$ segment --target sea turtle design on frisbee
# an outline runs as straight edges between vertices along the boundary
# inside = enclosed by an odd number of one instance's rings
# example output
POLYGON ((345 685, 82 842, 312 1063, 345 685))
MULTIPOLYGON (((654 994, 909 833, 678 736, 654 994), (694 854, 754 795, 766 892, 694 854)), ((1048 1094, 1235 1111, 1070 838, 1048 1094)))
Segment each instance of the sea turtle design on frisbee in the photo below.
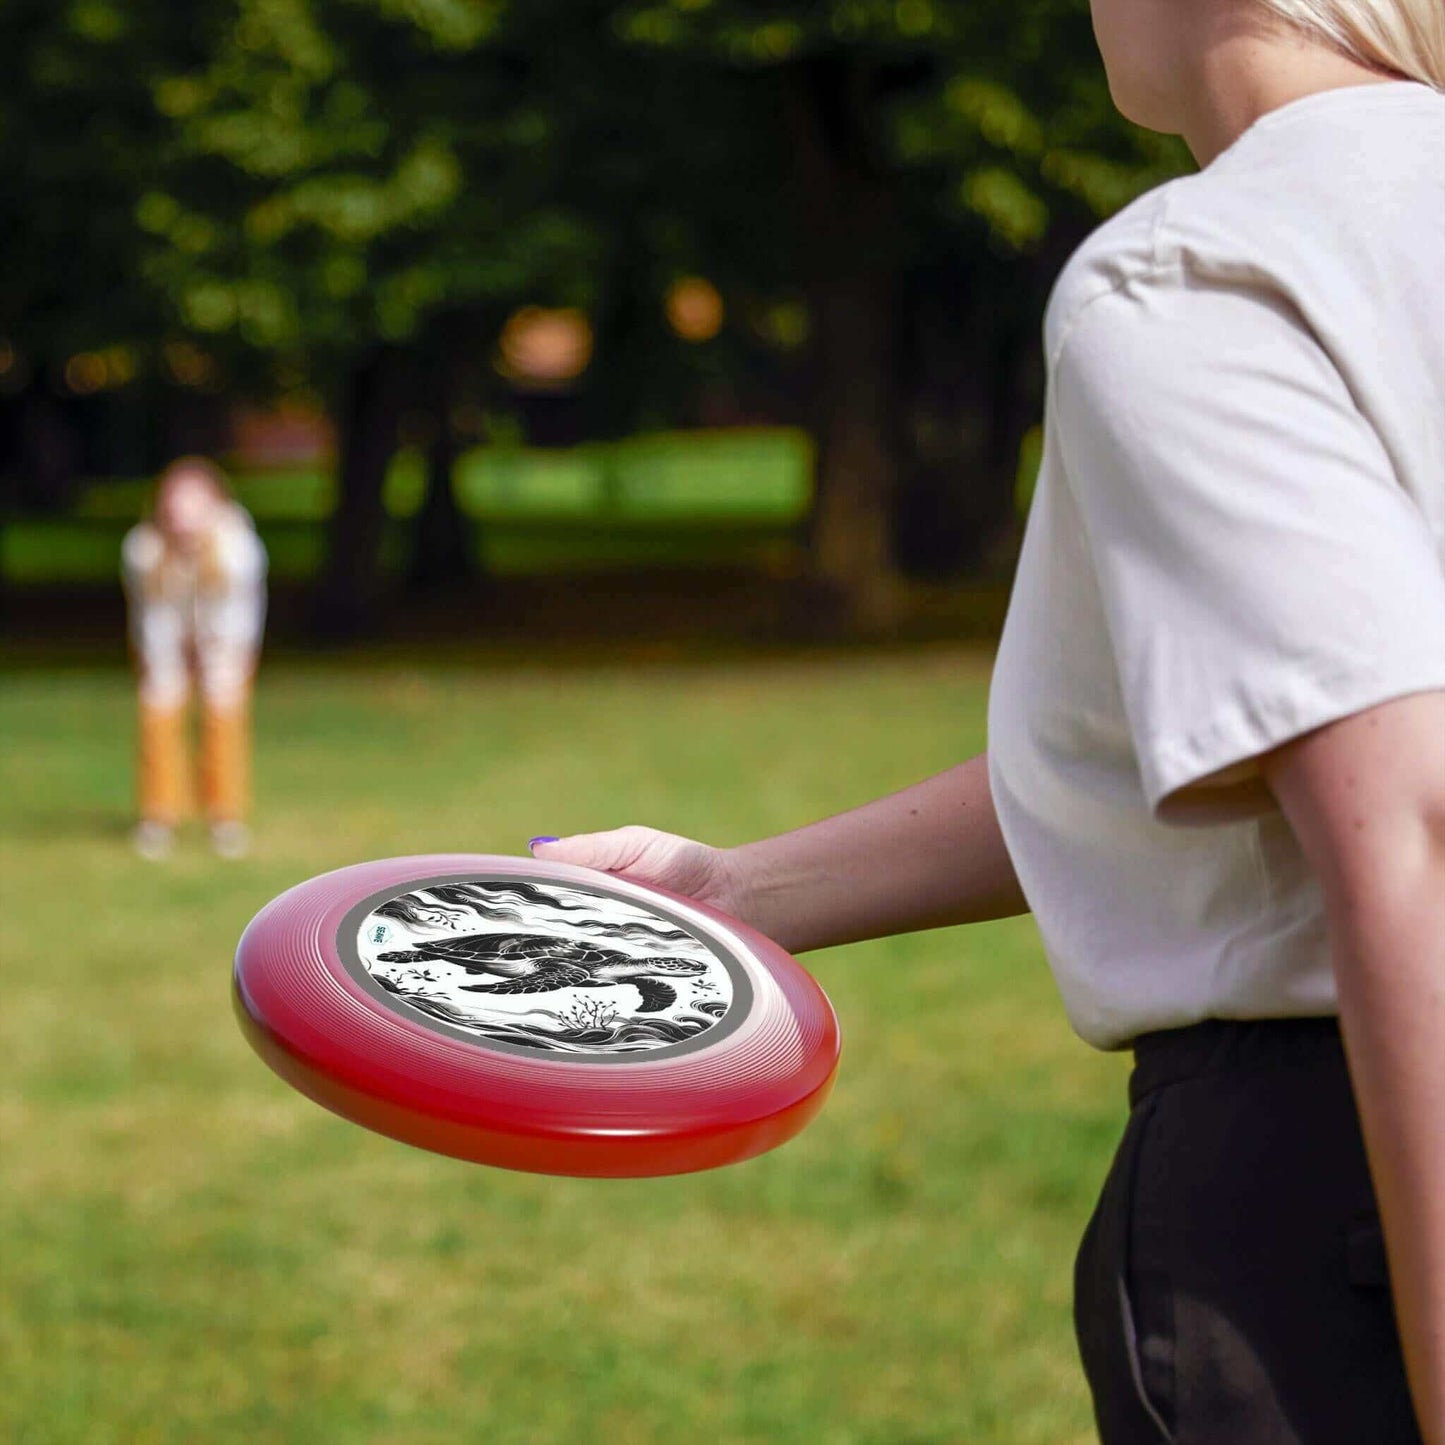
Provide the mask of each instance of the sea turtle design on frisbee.
POLYGON ((734 973, 718 949, 668 916, 599 890, 509 879, 424 882, 367 910, 355 935, 357 962, 399 1012, 413 1012, 501 1048, 606 1057, 694 1044, 726 1017, 735 1000, 734 973))
POLYGON ((411 951, 379 954, 378 963, 413 963, 418 959, 433 959, 463 968, 469 974, 494 974, 504 981, 496 983, 460 985, 464 991, 512 994, 547 992, 572 987, 607 987, 627 983, 636 987, 641 995, 640 1013, 658 1012, 676 1004, 678 994, 658 976, 698 976, 707 973, 707 965, 697 959, 681 958, 636 959, 625 953, 562 939, 523 934, 482 934, 418 944, 411 951))

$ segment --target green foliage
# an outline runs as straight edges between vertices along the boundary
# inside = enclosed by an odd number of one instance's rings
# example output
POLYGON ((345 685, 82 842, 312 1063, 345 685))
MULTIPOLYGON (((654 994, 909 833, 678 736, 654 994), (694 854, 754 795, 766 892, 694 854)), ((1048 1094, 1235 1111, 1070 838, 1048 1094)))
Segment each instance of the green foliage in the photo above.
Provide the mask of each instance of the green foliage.
POLYGON ((618 29, 642 49, 699 51, 740 67, 779 67, 819 56, 845 56, 879 74, 873 130, 879 155, 919 187, 937 225, 977 220, 1004 251, 1030 250, 1080 202, 1094 218, 1105 217, 1144 190, 1189 167, 1182 145, 1136 130, 1114 112, 1089 29, 1087 0, 1001 0, 964 6, 925 0, 831 0, 827 3, 764 4, 751 0, 638 0, 618 12, 618 29))
POLYGON ((182 63, 187 41, 160 0, 121 5, 102 0, 56 5, 43 0, 10 0, 0 13, 0 333, 22 343, 34 359, 62 358, 74 350, 153 337, 159 327, 157 296, 132 284, 139 243, 131 215, 135 197, 151 182, 169 125, 150 105, 150 84, 165 66, 182 63))
POLYGON ((790 143, 776 107, 749 79, 825 57, 842 57, 873 78, 853 95, 877 158, 911 197, 914 228, 978 229, 1006 251, 1034 248, 1072 207, 1099 217, 1182 166, 1180 148, 1127 127, 1112 111, 1088 32, 1085 0, 951 6, 929 0, 849 0, 785 4, 732 0, 510 0, 203 0, 186 8, 92 0, 60 7, 13 0, 4 27, 18 38, 0 57, 1 185, 19 214, 0 240, 0 304, 32 334, 54 334, 55 350, 181 327, 215 346, 286 357, 304 368, 378 340, 409 341, 434 313, 536 300, 595 305, 618 249, 641 248, 660 278, 701 264, 766 295, 799 279, 778 225, 790 181, 778 162, 790 143))
POLYGON ((145 273, 176 302, 186 326, 212 337, 322 361, 376 341, 413 340, 431 313, 544 290, 573 290, 593 258, 592 242, 537 159, 555 130, 495 40, 503 6, 450 0, 244 0, 216 27, 202 64, 158 83, 155 103, 173 121, 174 141, 166 185, 139 199, 136 218, 152 240, 145 273))
MULTIPOLYGON (((820 461, 812 556, 848 609, 882 619, 885 588, 869 584, 896 564, 942 576, 976 558, 1006 512, 1020 430, 1036 407, 1038 314, 1051 275, 1090 225, 1183 165, 1180 147, 1130 128, 1112 110, 1082 0, 822 0, 198 0, 188 7, 82 0, 57 8, 22 0, 22 43, 0 54, 0 117, 21 143, 0 148, 0 194, 23 199, 28 214, 0 232, 0 304, 22 352, 49 359, 52 379, 73 349, 125 342, 187 385, 300 392, 330 402, 339 425, 345 489, 321 613, 338 632, 371 620, 381 476, 408 416, 424 414, 443 452, 465 444, 451 424, 515 405, 494 364, 504 319, 522 304, 577 306, 590 314, 597 347, 563 430, 608 440, 693 419, 703 397, 814 428, 820 461), (711 278, 727 301, 727 324, 716 339, 690 347, 667 328, 661 302, 672 281, 693 273, 711 278), (196 354, 177 369, 177 337, 196 354)), ((454 531, 423 510, 417 557, 454 531)))

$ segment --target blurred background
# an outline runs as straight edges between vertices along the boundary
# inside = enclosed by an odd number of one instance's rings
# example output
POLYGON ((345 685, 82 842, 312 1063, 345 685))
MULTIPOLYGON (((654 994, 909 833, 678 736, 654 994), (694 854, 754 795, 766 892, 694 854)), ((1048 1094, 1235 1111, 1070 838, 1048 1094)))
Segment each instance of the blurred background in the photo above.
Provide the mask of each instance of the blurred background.
POLYGON ((1042 309, 1061 262, 1099 220, 1189 164, 1182 149, 1113 113, 1082 0, 194 0, 10 0, 0 11, 0 809, 0 949, 8 1005, 0 1015, 0 1340, 15 1368, 0 1401, 0 1436, 24 1442, 434 1441, 1063 1442, 1091 1438, 1068 1322, 1069 1266, 1122 1115, 1121 1068, 1071 1039, 1027 920, 864 945, 809 960, 840 1008, 846 1045, 840 1085, 820 1122, 780 1153, 709 1177, 602 1185, 504 1175, 418 1154, 340 1123, 289 1092, 248 1055, 228 1013, 228 959, 247 918, 291 882, 364 857, 450 849, 520 853, 528 836, 641 821, 726 844, 796 825, 941 769, 981 748, 989 663, 1039 453, 1042 309), (127 670, 118 548, 165 463, 198 452, 223 464, 271 554, 271 610, 256 703, 255 850, 222 863, 196 843, 155 866, 130 852, 134 687, 127 670))

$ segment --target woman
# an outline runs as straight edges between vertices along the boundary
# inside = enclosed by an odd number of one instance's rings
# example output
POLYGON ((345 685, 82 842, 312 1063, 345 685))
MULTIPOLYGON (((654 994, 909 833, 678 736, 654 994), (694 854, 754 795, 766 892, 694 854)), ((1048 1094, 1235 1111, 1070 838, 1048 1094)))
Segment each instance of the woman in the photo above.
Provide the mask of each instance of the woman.
POLYGON ((1138 124, 1185 136, 1203 170, 1146 196, 1095 233, 1065 269, 1049 305, 1046 453, 991 692, 989 753, 911 789, 791 834, 725 851, 639 828, 536 844, 538 856, 610 869, 717 903, 798 951, 880 934, 1034 911, 1073 1024, 1095 1046, 1135 1049, 1131 1119, 1076 1263, 1076 1326, 1104 1441, 1385 1442, 1445 1439, 1445 95, 1445 11, 1436 0, 1095 0, 1095 28, 1118 107, 1138 124))
POLYGON ((131 644, 139 681, 138 824, 132 837, 140 855, 155 860, 169 853, 175 828, 189 808, 188 713, 193 680, 201 705, 200 792, 214 850, 223 857, 242 856, 250 843, 246 822, 250 765, 249 711, 251 687, 264 622, 266 554, 246 511, 232 499, 220 470, 204 459, 188 457, 169 465, 158 481, 152 520, 141 522, 127 534, 122 548, 123 574, 129 607, 131 644))

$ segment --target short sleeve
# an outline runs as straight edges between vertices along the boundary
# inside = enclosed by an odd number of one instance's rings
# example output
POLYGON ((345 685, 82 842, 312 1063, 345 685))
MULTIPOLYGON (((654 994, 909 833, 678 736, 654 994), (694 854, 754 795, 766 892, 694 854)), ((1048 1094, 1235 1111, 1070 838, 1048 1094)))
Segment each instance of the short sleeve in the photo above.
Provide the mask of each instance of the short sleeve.
POLYGON ((1050 406, 1067 482, 1083 520, 1145 794, 1158 817, 1196 822, 1258 810, 1269 802, 1255 766, 1259 755, 1305 732, 1398 696, 1445 687, 1445 573, 1439 543, 1333 363, 1291 306, 1261 289, 1199 284, 1179 273, 1129 286, 1091 303, 1065 337, 1053 367, 1050 406))
POLYGON ((217 546, 218 560, 230 584, 234 586, 251 586, 263 581, 267 570, 267 556, 265 548, 247 515, 236 506, 219 532, 217 546))
POLYGON ((138 592, 159 564, 163 554, 163 547, 155 530, 149 523, 142 522, 131 528, 123 537, 121 553, 121 569, 123 582, 130 593, 138 592))
POLYGON ((265 589, 267 554, 250 521, 238 510, 216 536, 216 558, 224 583, 216 592, 205 595, 197 613, 198 638, 206 649, 238 647, 250 652, 259 646, 266 608, 265 589))

